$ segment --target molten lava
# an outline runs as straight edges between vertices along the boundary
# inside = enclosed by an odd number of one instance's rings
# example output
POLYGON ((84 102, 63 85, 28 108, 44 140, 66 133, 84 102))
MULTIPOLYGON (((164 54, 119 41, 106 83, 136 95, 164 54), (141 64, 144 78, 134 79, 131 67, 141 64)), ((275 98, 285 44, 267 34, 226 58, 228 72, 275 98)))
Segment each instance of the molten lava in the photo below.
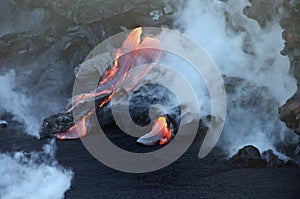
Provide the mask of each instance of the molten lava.
POLYGON ((171 138, 171 129, 169 129, 165 117, 160 117, 156 120, 155 124, 150 132, 143 136, 138 139, 137 142, 141 144, 150 146, 158 143, 161 145, 163 145, 169 142, 171 138))
MULTIPOLYGON (((97 89, 90 93, 86 93, 73 97, 73 106, 66 112, 71 112, 75 107, 84 102, 98 97, 101 101, 99 106, 102 107, 110 101, 116 92, 118 88, 123 87, 124 82, 127 81, 126 87, 123 89, 129 91, 135 87, 138 82, 152 67, 150 63, 156 63, 160 58, 161 50, 159 50, 160 41, 152 37, 142 37, 143 31, 141 27, 140 27, 133 30, 124 41, 121 47, 116 51, 115 60, 110 69, 105 71, 103 77, 99 83, 97 89), (149 64, 149 67, 145 70, 141 70, 131 76, 130 72, 135 67, 143 64, 149 64)), ((156 122, 151 132, 140 138, 138 142, 143 144, 150 145, 149 143, 156 139, 155 143, 163 144, 167 143, 171 137, 171 132, 167 126, 166 120, 164 117, 160 117, 156 122)), ((88 114, 83 117, 73 126, 66 132, 55 134, 55 137, 60 140, 69 139, 76 139, 84 136, 87 134, 86 119, 96 110, 90 110, 88 114)))
MULTIPOLYGON (((98 96, 103 96, 107 97, 100 103, 100 107, 101 107, 110 101, 110 100, 115 93, 118 88, 123 84, 129 74, 131 69, 135 66, 139 64, 143 64, 143 60, 147 63, 154 62, 158 61, 160 57, 161 51, 157 49, 161 43, 156 38, 146 37, 142 40, 142 28, 140 27, 135 29, 131 32, 123 43, 121 47, 116 52, 115 60, 113 65, 110 70, 105 71, 103 79, 100 81, 98 86, 96 90, 90 93, 86 93, 73 97, 73 106, 66 112, 70 112, 78 105, 89 99, 93 99, 98 96)), ((132 87, 149 71, 143 72, 141 71, 132 82, 132 87)))
POLYGON ((74 139, 78 139, 78 138, 86 136, 87 134, 86 119, 90 116, 92 112, 89 112, 89 113, 79 120, 75 125, 68 129, 68 131, 66 132, 55 134, 54 137, 59 140, 74 139))

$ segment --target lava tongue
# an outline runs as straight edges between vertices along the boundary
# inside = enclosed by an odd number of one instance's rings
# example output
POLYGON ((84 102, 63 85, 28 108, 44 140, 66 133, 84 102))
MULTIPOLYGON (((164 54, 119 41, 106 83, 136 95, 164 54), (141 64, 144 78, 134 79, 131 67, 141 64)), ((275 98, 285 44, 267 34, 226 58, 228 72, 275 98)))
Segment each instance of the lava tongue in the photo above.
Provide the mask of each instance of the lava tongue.
POLYGON ((67 140, 78 139, 82 137, 86 136, 87 133, 86 120, 92 113, 93 112, 89 112, 87 115, 82 118, 73 126, 68 129, 68 131, 61 133, 54 134, 54 137, 59 140, 67 140))
POLYGON ((156 145, 158 143, 161 145, 163 145, 169 142, 171 138, 171 130, 168 129, 166 119, 163 117, 161 117, 157 119, 154 126, 153 126, 151 131, 138 139, 137 142, 137 143, 148 146, 156 145))

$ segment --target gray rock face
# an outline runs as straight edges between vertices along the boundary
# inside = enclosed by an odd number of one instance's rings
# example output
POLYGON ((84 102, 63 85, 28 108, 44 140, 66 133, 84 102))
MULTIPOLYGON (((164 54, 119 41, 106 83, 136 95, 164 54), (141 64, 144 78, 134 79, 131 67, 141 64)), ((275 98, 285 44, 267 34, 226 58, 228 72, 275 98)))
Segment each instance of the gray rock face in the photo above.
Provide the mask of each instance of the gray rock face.
POLYGON ((277 15, 280 11, 281 6, 282 2, 281 0, 252 0, 251 2, 250 0, 251 6, 246 6, 243 11, 244 14, 250 18, 252 18, 256 20, 260 25, 262 27, 264 27, 267 23, 267 21, 269 21, 273 19, 273 17, 277 15))
POLYGON ((300 9, 300 2, 294 1, 293 5, 287 5, 287 9, 289 14, 281 20, 281 25, 284 30, 282 36, 285 41, 285 46, 281 53, 288 56, 290 60, 290 72, 294 75, 298 82, 298 88, 297 93, 293 96, 279 109, 280 119, 285 122, 287 127, 291 128, 296 133, 300 136, 300 19, 299 15, 300 9))
POLYGON ((298 82, 298 90, 296 94, 291 98, 279 109, 280 119, 285 122, 287 126, 293 130, 298 134, 300 134, 299 115, 300 89, 299 84, 300 86, 300 19, 299 15, 300 5, 299 1, 287 1, 289 0, 282 1, 274 0, 276 1, 268 0, 261 1, 259 0, 252 0, 250 6, 246 6, 243 11, 245 15, 256 20, 260 25, 262 27, 264 27, 268 21, 272 20, 275 17, 280 17, 280 22, 281 26, 284 30, 281 37, 285 40, 285 46, 281 53, 281 54, 289 57, 290 63, 290 70, 298 82))
POLYGON ((291 128, 296 133, 299 135, 300 135, 300 91, 298 91, 295 95, 286 102, 283 106, 279 108, 280 119, 284 122, 285 122, 287 127, 291 128))

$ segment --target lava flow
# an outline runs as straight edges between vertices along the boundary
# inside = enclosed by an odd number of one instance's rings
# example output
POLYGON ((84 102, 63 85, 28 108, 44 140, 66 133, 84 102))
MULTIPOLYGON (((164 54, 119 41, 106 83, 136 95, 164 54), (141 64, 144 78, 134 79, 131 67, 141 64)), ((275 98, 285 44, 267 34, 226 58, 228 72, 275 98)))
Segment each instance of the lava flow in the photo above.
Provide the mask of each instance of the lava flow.
MULTIPOLYGON (((160 42, 158 39, 151 37, 143 37, 143 29, 140 27, 133 30, 128 36, 121 46, 116 52, 115 60, 110 69, 105 71, 103 77, 99 82, 96 90, 90 93, 86 93, 76 96, 72 100, 74 105, 66 112, 69 113, 77 106, 83 103, 87 100, 101 99, 100 103, 100 107, 102 107, 112 99, 118 88, 124 87, 124 82, 127 80, 125 90, 130 91, 147 72, 153 67, 149 64, 149 66, 146 70, 142 70, 130 77, 131 70, 139 65, 149 63, 155 63, 159 61, 161 53, 159 49, 160 42)), ((158 143, 162 145, 168 142, 171 137, 171 130, 167 127, 166 118, 161 117, 157 119, 150 133, 143 136, 138 140, 138 143, 148 145, 152 145, 158 143)), ((90 110, 87 114, 80 119, 75 125, 69 128, 66 132, 58 133, 54 135, 58 140, 73 139, 77 139, 87 135, 86 119, 96 110, 90 110)))
POLYGON ((165 117, 160 117, 156 120, 155 124, 150 132, 143 136, 138 139, 137 142, 141 144, 150 146, 158 143, 161 145, 163 145, 169 142, 171 138, 171 129, 168 128, 167 122, 165 117))

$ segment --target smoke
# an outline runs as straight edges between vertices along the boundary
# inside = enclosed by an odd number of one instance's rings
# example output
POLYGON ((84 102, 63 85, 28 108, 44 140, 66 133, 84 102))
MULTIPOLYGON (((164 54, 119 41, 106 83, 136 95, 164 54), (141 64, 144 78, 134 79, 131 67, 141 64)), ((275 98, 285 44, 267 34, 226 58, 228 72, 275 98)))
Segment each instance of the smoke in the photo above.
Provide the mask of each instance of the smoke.
POLYGON ((11 113, 15 116, 15 119, 24 123, 26 127, 26 132, 27 132, 32 135, 38 136, 40 127, 40 121, 33 115, 32 114, 32 103, 31 99, 24 94, 21 93, 15 90, 15 72, 12 70, 0 77, 0 83, 1 87, 0 92, 0 102, 1 100, 0 108, 1 108, 11 113))
MULTIPOLYGON (((63 198, 66 191, 70 188, 73 175, 72 171, 64 169, 63 167, 59 165, 55 159, 56 146, 54 140, 43 146, 43 151, 39 152, 27 152, 19 151, 12 154, 4 153, 0 153, 0 176, 0 198, 53 198, 63 198)), ((0 110, 2 109, 14 115, 14 119, 25 124, 25 132, 34 136, 39 136, 39 131, 42 118, 41 115, 45 114, 37 103, 40 102, 31 96, 26 95, 21 89, 17 89, 16 82, 16 75, 14 70, 11 70, 0 77, 0 83, 1 87, 0 92, 0 110)))
POLYGON ((46 145, 45 144, 42 152, 33 152, 29 153, 21 152, 16 152, 13 154, 0 154, 0 159, 1 163, 0 168, 0 173, 1 177, 0 182, 0 198, 24 198, 22 197, 31 198, 43 198, 48 199, 57 198, 63 198, 65 192, 71 187, 71 180, 73 175, 72 171, 64 169, 54 160, 55 144, 53 141, 46 145))
MULTIPOLYGON (((270 149, 274 149, 274 144, 284 138, 284 134, 287 130, 283 123, 279 121, 277 110, 296 90, 296 84, 294 79, 289 75, 289 61, 287 57, 283 57, 280 52, 284 45, 283 41, 281 37, 282 30, 279 24, 279 19, 281 10, 279 0, 272 6, 277 6, 276 12, 270 19, 266 19, 266 23, 262 26, 255 20, 247 17, 242 13, 245 7, 251 5, 247 0, 236 1, 232 0, 223 1, 215 0, 205 0, 199 1, 194 0, 181 3, 182 7, 178 9, 176 17, 177 20, 175 25, 181 29, 187 35, 199 43, 207 52, 215 62, 222 74, 226 76, 225 80, 228 101, 227 108, 228 111, 224 129, 219 143, 229 154, 233 154, 240 148, 245 145, 250 144, 254 145, 261 150, 270 149)), ((203 89, 203 85, 190 79, 194 88, 198 89, 198 99, 204 101, 199 105, 202 105, 201 110, 205 110, 205 106, 210 103, 207 99, 207 91, 203 89)), ((193 71, 189 72, 185 71, 189 77, 193 77, 193 71)), ((178 62, 169 61, 169 65, 178 65, 178 62)), ((177 43, 173 41, 173 46, 177 43)))
MULTIPOLYGON (((28 90, 26 83, 28 78, 24 80, 21 80, 16 77, 15 69, 14 71, 13 69, 0 76, 0 83, 1 87, 0 92, 0 99, 1 103, 0 106, 0 110, 8 112, 13 114, 15 120, 19 121, 25 125, 25 132, 29 134, 34 136, 39 137, 39 132, 43 118, 52 111, 58 110, 59 105, 54 101, 45 101, 45 97, 39 99, 39 94, 41 95, 44 91, 39 91, 39 93, 34 93, 30 95, 21 88, 26 87, 28 90), (23 86, 19 86, 19 84, 23 84, 23 86)), ((30 88, 34 89, 33 86, 30 88)))

